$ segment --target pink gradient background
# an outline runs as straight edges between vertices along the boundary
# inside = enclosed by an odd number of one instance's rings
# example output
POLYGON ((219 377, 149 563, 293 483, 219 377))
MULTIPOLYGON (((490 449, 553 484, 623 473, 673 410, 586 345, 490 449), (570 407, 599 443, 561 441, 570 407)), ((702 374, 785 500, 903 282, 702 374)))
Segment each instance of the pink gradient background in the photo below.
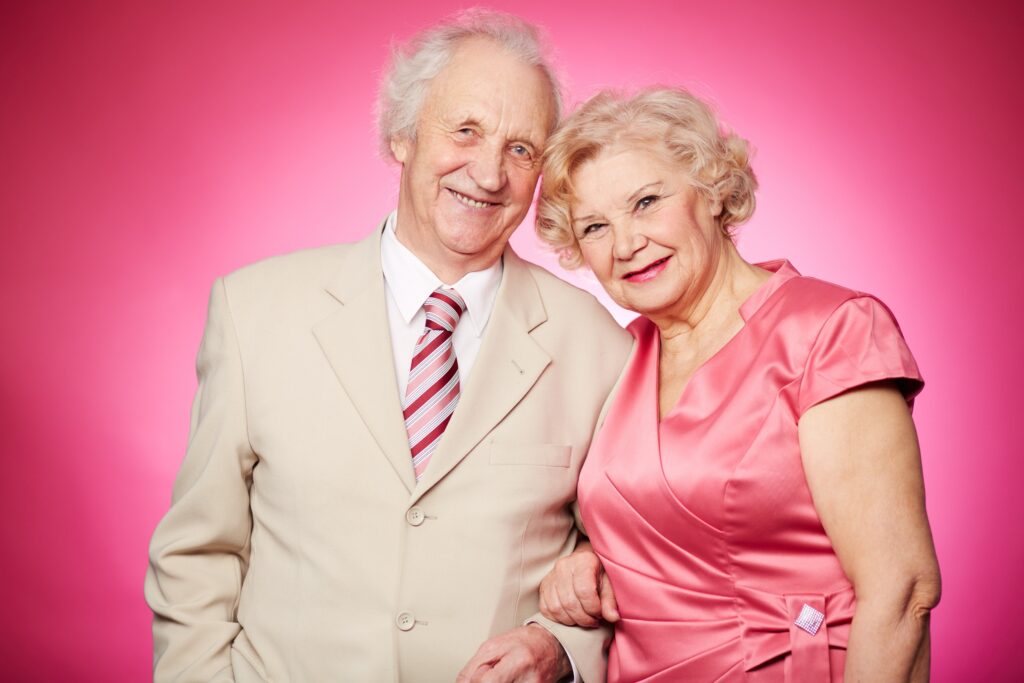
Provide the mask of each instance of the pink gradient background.
MULTIPOLYGON (((169 502, 172 480, 185 449, 196 352, 213 278, 269 254, 362 237, 395 203, 397 170, 378 160, 371 109, 391 35, 404 37, 459 6, 455 3, 379 1, 357 9, 341 3, 9 2, 0 11, 0 224, 4 233, 0 261, 2 456, 0 463, 0 677, 9 680, 143 681, 150 675, 150 616, 141 596, 148 537, 169 502)), ((1014 657, 1023 635, 1016 587, 1024 561, 1019 504, 1022 492, 1020 389, 1021 237, 1021 7, 1020 3, 755 2, 709 3, 524 2, 495 4, 548 27, 574 102, 600 87, 682 82, 719 102, 723 117, 757 146, 755 166, 762 183, 758 213, 741 236, 741 251, 752 260, 786 256, 802 271, 874 293, 894 309, 929 383, 915 408, 923 449, 930 513, 945 580, 945 597, 933 620, 935 681, 1021 680, 1014 657)), ((556 268, 531 235, 532 216, 512 241, 528 257, 556 268)))

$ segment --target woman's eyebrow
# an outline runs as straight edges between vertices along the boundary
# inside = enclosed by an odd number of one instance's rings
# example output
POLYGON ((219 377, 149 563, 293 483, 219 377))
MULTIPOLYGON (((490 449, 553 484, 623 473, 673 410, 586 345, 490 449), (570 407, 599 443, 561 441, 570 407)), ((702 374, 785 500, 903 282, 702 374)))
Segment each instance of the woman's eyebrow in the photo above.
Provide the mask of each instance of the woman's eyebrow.
POLYGON ((573 223, 587 222, 601 217, 596 214, 590 214, 580 217, 574 218, 573 223))
POLYGON ((639 198, 650 190, 662 184, 659 180, 654 182, 648 183, 639 188, 632 194, 628 198, 625 203, 630 204, 634 203, 639 198))
MULTIPOLYGON (((653 181, 642 186, 636 190, 625 200, 624 204, 628 206, 632 205, 635 201, 653 189, 662 185, 662 181, 653 181)), ((578 217, 573 219, 573 223, 587 222, 596 219, 601 218, 600 214, 591 213, 584 216, 578 217)))

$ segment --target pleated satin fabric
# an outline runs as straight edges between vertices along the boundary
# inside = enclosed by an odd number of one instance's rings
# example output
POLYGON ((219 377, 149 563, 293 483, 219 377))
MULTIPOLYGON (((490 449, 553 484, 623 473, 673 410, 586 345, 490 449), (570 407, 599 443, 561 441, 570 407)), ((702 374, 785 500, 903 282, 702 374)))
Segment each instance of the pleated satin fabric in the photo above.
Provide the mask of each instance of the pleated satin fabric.
POLYGON ((842 681, 846 644, 857 601, 814 508, 803 472, 797 430, 798 419, 809 407, 854 387, 878 380, 894 379, 911 403, 924 382, 891 312, 874 297, 800 275, 786 260, 760 264, 774 273, 740 308, 746 325, 692 376, 677 405, 658 423, 658 328, 642 317, 628 327, 638 342, 603 426, 590 450, 578 483, 583 522, 614 586, 621 616, 610 653, 608 681, 762 681, 767 682, 842 681), (814 635, 794 624, 805 605, 825 615, 814 635))

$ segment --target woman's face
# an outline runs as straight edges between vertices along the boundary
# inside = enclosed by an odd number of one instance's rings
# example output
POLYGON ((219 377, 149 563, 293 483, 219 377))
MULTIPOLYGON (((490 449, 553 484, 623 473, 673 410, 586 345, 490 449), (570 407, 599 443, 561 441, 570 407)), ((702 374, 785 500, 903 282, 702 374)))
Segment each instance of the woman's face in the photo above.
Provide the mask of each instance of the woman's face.
POLYGON ((580 166, 572 176, 576 196, 571 206, 573 228, 581 249, 583 259, 615 302, 623 307, 648 316, 683 314, 698 301, 710 283, 726 240, 714 219, 721 206, 710 206, 704 196, 692 187, 685 169, 652 146, 613 147, 580 166))

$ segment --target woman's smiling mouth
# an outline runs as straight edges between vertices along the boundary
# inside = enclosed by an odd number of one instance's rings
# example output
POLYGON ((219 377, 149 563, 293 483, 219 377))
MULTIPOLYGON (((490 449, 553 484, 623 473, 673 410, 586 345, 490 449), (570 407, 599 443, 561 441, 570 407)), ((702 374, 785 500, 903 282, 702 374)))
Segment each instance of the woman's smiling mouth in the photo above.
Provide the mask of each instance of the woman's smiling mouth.
POLYGON ((666 263, 670 257, 666 256, 653 262, 642 269, 630 272, 624 275, 622 279, 635 283, 648 281, 656 277, 663 271, 666 263))

